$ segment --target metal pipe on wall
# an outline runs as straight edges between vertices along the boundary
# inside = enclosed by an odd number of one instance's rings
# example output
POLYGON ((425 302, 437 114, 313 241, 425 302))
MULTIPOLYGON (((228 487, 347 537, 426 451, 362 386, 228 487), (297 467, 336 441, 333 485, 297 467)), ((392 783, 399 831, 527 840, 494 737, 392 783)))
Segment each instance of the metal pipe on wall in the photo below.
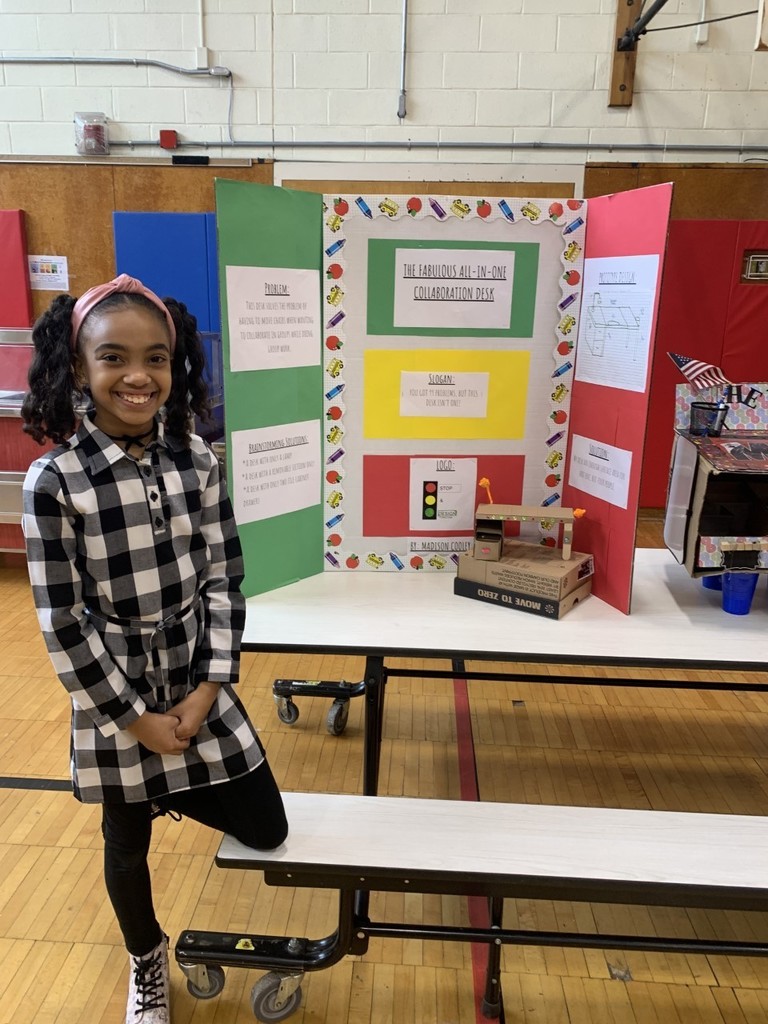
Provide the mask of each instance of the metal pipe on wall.
POLYGON ((408 0, 403 0, 402 25, 401 71, 400 90, 398 105, 397 116, 401 123, 406 118, 406 72, 407 50, 407 32, 408 0))
POLYGON ((71 57, 59 56, 57 57, 0 57, 0 65, 7 64, 61 64, 70 65, 87 64, 142 66, 152 66, 183 75, 198 76, 202 75, 221 78, 232 78, 232 71, 226 67, 218 66, 192 69, 188 69, 161 61, 147 58, 78 57, 71 57))
MULTIPOLYGON (((177 148, 217 149, 234 148, 283 149, 388 149, 408 151, 415 150, 443 150, 486 151, 491 150, 511 152, 519 150, 549 151, 618 152, 661 152, 759 154, 768 162, 768 145, 746 145, 742 146, 709 144, 643 143, 598 143, 534 142, 395 141, 273 140, 244 140, 231 142, 215 141, 178 142, 177 148)), ((112 143, 112 148, 130 148, 159 147, 159 141, 144 140, 130 141, 112 143)))

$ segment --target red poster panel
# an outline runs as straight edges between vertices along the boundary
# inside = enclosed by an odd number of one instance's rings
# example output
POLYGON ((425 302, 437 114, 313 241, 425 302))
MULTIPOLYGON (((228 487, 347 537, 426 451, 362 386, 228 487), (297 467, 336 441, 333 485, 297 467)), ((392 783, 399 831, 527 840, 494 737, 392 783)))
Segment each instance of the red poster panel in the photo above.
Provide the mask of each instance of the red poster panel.
POLYGON ((0 328, 27 329, 33 324, 33 313, 27 261, 26 239, 24 227, 24 210, 0 210, 0 328))
MULTIPOLYGON (((585 508, 588 514, 577 522, 574 534, 574 549, 595 555, 594 595, 626 613, 630 610, 634 549, 642 463, 649 403, 649 384, 673 185, 669 183, 646 188, 590 199, 584 260, 656 255, 660 259, 649 334, 649 347, 645 389, 640 391, 579 381, 579 357, 577 348, 576 374, 573 383, 569 450, 573 447, 575 436, 631 453, 626 508, 585 492, 565 480, 561 505, 585 508)), ((570 466, 570 451, 565 465, 570 466)))

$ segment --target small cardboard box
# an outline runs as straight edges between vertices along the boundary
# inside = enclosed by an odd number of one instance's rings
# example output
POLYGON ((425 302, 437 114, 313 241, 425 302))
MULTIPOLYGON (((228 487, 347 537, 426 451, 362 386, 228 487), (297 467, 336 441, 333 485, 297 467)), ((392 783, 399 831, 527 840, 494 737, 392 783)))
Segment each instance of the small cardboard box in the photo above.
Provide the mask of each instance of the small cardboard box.
POLYGON ((501 557, 504 541, 504 522, 500 520, 477 519, 476 524, 474 547, 474 559, 486 561, 496 561, 501 557))
POLYGON ((454 593, 458 595, 553 619, 560 619, 591 592, 592 581, 590 577, 580 586, 559 600, 555 600, 534 595, 507 590, 458 577, 454 581, 454 593))
POLYGON ((562 559, 562 550, 516 540, 509 540, 504 543, 502 557, 495 561, 480 560, 467 553, 460 554, 457 575, 461 579, 521 594, 561 601, 594 574, 594 561, 592 555, 573 553, 569 559, 562 559))

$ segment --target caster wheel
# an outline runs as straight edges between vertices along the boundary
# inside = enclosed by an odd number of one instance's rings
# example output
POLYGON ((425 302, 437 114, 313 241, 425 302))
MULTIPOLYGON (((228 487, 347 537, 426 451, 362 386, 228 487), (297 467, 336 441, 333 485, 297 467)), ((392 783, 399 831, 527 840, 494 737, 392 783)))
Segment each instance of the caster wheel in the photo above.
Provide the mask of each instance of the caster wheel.
POLYGON ((297 987, 287 998, 282 1006, 278 1007, 276 1002, 281 981, 280 975, 276 973, 268 973, 255 983, 251 991, 251 1007, 257 1020, 270 1024, 270 1022, 282 1021, 294 1013, 298 1008, 301 1002, 302 994, 301 988, 297 987))
POLYGON ((499 1019, 501 1012, 501 1007, 500 1002, 491 1003, 483 997, 481 1007, 481 1011, 483 1016, 490 1019, 499 1019))
POLYGON ((327 720, 327 731, 332 735, 341 735, 344 731, 347 724, 349 713, 349 700, 344 701, 334 701, 328 713, 327 720))
POLYGON ((280 720, 289 725, 295 724, 299 717, 299 709, 297 705, 290 700, 286 700, 284 705, 279 705, 277 709, 277 713, 280 720))
POLYGON ((187 979, 187 989, 190 994, 197 999, 209 999, 215 997, 222 991, 225 981, 225 974, 223 969, 219 965, 207 966, 207 971, 209 988, 204 990, 195 985, 191 979, 187 979))

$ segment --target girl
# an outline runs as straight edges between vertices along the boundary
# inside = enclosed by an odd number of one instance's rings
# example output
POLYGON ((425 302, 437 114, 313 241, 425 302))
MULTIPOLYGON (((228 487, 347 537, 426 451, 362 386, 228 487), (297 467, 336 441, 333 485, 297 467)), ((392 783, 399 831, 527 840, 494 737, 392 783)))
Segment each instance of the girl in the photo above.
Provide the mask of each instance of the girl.
POLYGON ((274 848, 285 839, 287 828, 281 798, 257 735, 235 693, 244 613, 242 557, 233 515, 214 453, 201 438, 189 432, 193 415, 207 413, 202 352, 194 318, 182 303, 161 299, 137 280, 123 275, 75 299, 59 295, 33 328, 35 351, 22 411, 26 431, 42 444, 48 436, 58 445, 31 464, 24 485, 24 526, 31 583, 41 628, 53 665, 72 700, 71 768, 75 797, 86 803, 102 803, 106 887, 131 957, 127 1024, 169 1024, 168 940, 155 917, 147 859, 153 816, 177 811, 259 848, 274 848), (77 406, 89 405, 78 427, 77 406))

